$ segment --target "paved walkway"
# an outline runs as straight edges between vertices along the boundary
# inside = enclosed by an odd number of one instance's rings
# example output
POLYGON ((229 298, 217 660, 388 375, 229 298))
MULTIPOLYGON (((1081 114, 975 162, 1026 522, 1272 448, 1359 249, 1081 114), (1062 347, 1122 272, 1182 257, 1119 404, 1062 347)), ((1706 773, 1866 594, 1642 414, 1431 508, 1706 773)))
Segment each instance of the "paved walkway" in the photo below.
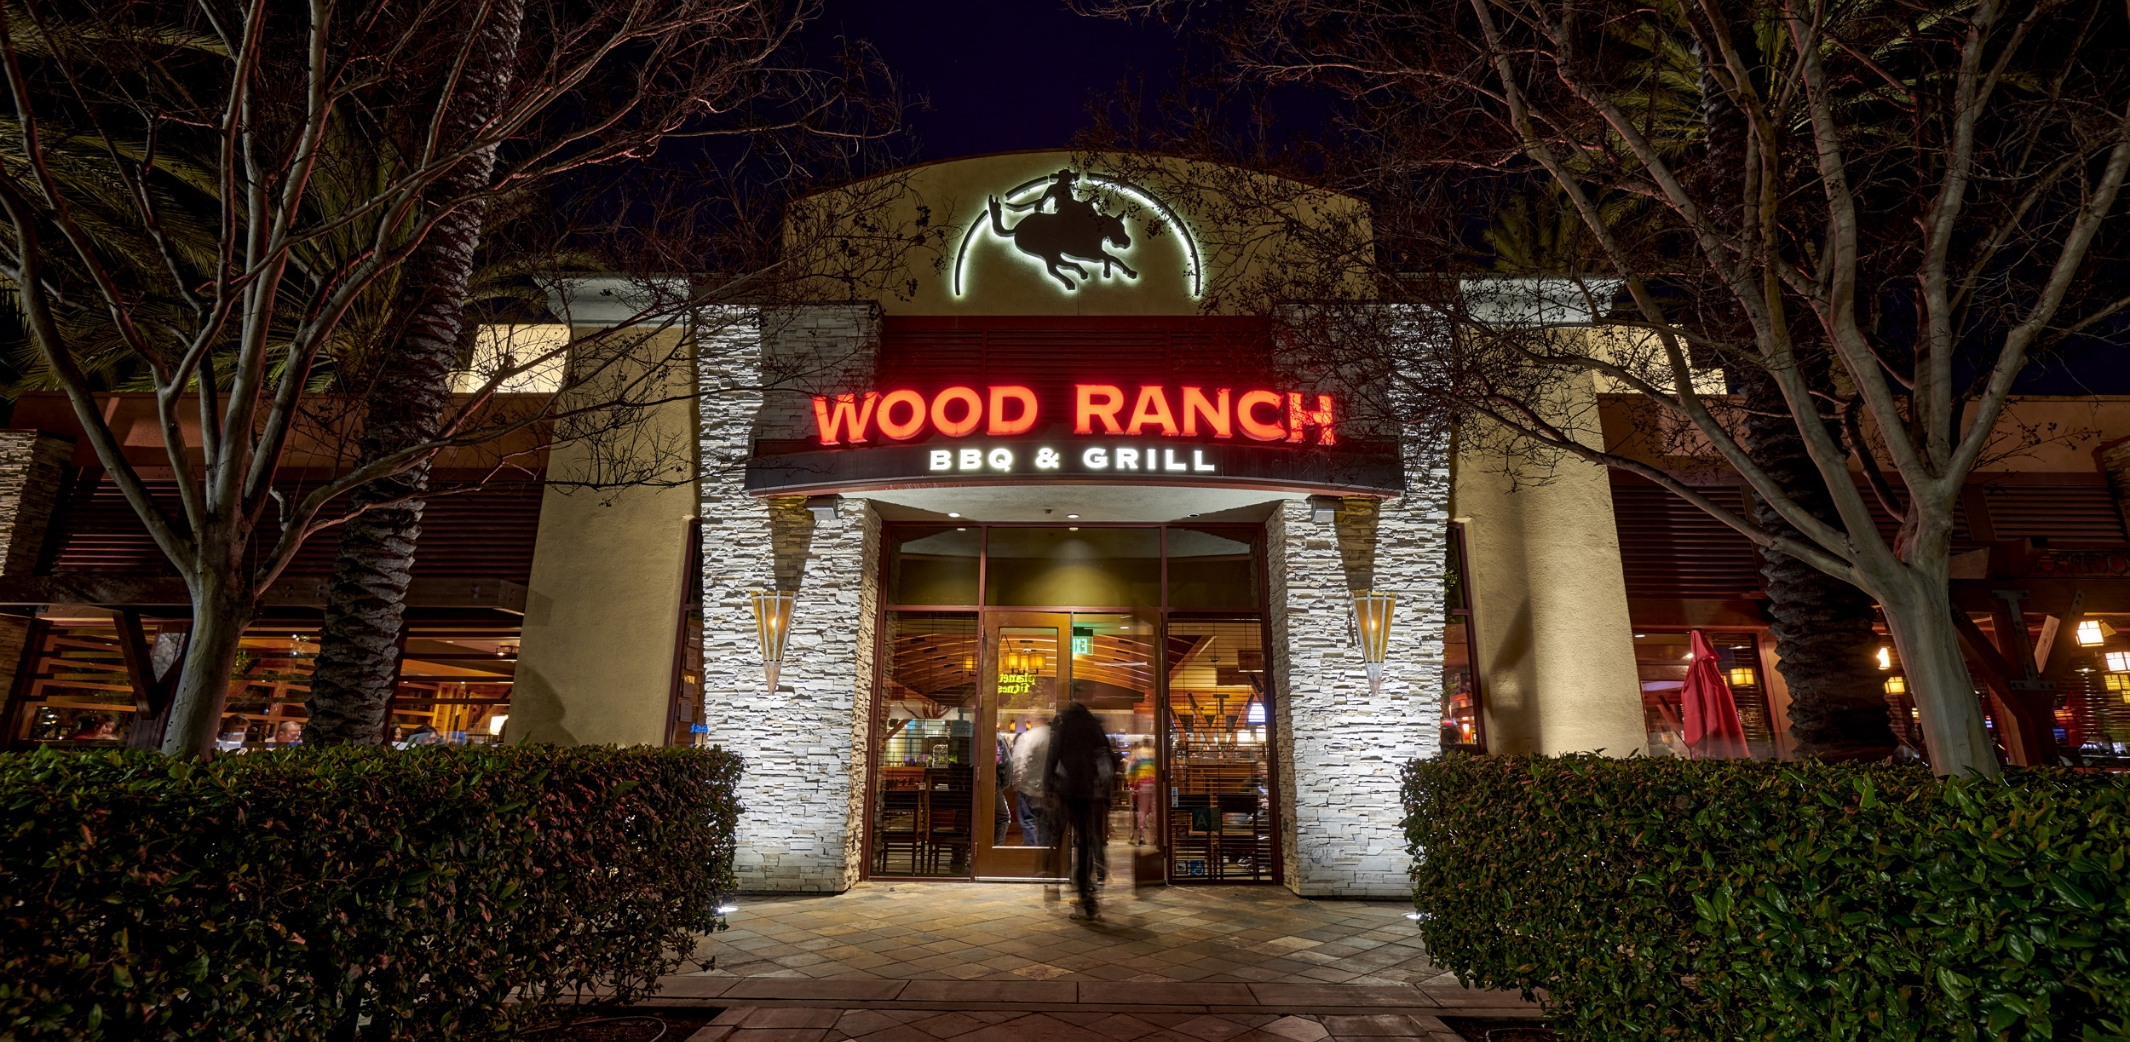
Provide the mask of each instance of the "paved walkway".
POLYGON ((690 1042, 794 1042, 854 1038, 877 1042, 1025 1040, 1029 1042, 1312 1042, 1353 1037, 1457 1040, 1437 1016, 1534 1017, 1538 1011, 1512 993, 1470 991, 1429 962, 1402 902, 1307 901, 1274 887, 1111 887, 1101 923, 1068 920, 1067 903, 1027 884, 878 883, 830 897, 765 896, 740 899, 729 930, 705 939, 693 971, 665 978, 657 1003, 719 1005, 727 1012, 690 1042))

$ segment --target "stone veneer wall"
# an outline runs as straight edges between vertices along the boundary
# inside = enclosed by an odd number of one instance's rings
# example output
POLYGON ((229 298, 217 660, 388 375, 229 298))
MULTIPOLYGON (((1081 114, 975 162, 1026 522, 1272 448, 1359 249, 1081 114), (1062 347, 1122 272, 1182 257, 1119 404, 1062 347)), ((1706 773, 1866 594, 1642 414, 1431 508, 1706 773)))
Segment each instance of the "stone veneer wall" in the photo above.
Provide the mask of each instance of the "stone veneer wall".
POLYGON ((12 576, 33 574, 43 550, 44 537, 56 507, 62 481, 63 468, 74 448, 73 440, 30 430, 0 430, 0 574, 12 576))
POLYGON ((1277 688, 1285 697, 1276 705, 1283 851, 1287 886, 1303 896, 1400 898, 1409 893, 1408 862, 1401 825, 1400 772, 1405 762, 1439 752, 1443 645, 1443 578, 1448 522, 1449 471, 1446 453, 1431 452, 1408 464, 1408 493, 1388 500, 1347 499, 1332 525, 1314 523, 1308 501, 1289 501, 1267 522, 1271 616, 1267 634, 1277 688), (1372 696, 1352 622, 1351 591, 1370 588, 1398 595, 1380 694, 1372 696))
POLYGON ((877 315, 870 305, 813 307, 784 312, 707 337, 698 353, 705 653, 704 690, 710 739, 745 756, 736 868, 743 891, 838 892, 852 885, 861 865, 863 780, 877 599, 879 520, 861 501, 845 500, 839 518, 817 522, 799 497, 756 498, 743 489, 744 463, 758 430, 765 398, 801 393, 785 376, 764 380, 763 373, 792 372, 788 359, 825 353, 844 358, 877 339, 877 315), (767 691, 748 591, 784 588, 797 594, 778 691, 767 691))

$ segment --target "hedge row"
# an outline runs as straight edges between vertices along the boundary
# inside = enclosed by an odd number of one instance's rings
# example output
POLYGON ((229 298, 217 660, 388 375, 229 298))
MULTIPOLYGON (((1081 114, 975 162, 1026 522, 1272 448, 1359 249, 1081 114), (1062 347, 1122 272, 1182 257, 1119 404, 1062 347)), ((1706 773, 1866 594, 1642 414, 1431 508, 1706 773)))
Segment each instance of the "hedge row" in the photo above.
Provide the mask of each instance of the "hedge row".
POLYGON ((719 750, 522 747, 341 749, 255 754, 194 765, 145 753, 33 753, 0 757, 0 1039, 315 1039, 413 1037, 503 1037, 563 997, 598 988, 634 1000, 692 952, 695 933, 724 927, 715 910, 730 889, 739 759, 719 750))
POLYGON ((1455 757, 1409 765, 1404 790, 1420 927, 1432 958, 1470 984, 1540 992, 1566 1038, 1691 1040, 2130 1039, 2130 777, 2052 770, 2012 771, 1999 781, 1940 781, 1915 768, 1577 757, 1455 757))

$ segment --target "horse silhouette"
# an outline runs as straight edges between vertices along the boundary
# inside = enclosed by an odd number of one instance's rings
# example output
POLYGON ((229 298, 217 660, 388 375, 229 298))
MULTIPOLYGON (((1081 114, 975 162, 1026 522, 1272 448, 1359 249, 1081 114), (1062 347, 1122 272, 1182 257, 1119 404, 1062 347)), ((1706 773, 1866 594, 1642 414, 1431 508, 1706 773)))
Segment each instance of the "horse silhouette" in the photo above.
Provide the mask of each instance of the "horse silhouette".
POLYGON ((1132 242, 1121 216, 1104 214, 1089 204, 1071 211, 1029 213, 1010 228, 1005 225, 1000 200, 994 196, 988 201, 992 228, 999 237, 1011 239, 1018 250, 1043 260, 1047 271, 1069 291, 1077 290, 1077 284, 1059 269, 1070 268, 1082 281, 1091 277, 1089 271, 1074 260, 1102 263, 1102 276, 1109 277, 1113 265, 1135 280, 1139 275, 1120 258, 1106 252, 1105 243, 1120 249, 1129 248, 1132 242))

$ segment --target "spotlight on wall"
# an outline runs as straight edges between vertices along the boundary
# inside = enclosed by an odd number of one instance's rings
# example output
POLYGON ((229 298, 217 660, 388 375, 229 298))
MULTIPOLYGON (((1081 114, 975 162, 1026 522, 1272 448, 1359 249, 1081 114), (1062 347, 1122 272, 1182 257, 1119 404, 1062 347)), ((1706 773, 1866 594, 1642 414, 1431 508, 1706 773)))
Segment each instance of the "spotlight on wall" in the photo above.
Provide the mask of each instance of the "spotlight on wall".
POLYGON ((2087 619, 2079 622, 2075 631, 2077 645, 2081 647, 2093 647, 2102 645, 2106 638, 2101 621, 2096 619, 2087 619))
POLYGON ((805 507, 812 514, 816 524, 835 520, 839 515, 840 496, 832 495, 810 496, 805 503, 805 507))
POLYGON ((775 692, 789 634, 790 622, 796 596, 792 592, 753 590, 749 595, 758 630, 758 641, 762 655, 768 687, 771 692, 775 692))
POLYGON ((1311 518, 1313 523, 1322 524, 1333 523, 1341 503, 1337 497, 1327 496, 1311 496, 1308 501, 1311 508, 1311 518))

